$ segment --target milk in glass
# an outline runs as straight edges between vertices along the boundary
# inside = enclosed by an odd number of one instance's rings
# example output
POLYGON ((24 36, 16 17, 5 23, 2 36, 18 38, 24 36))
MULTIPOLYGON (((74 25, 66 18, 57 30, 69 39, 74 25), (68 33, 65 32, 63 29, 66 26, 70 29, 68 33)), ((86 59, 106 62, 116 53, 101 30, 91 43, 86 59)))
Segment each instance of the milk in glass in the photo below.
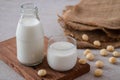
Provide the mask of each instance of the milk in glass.
POLYGON ((55 70, 60 71, 66 71, 71 69, 75 66, 77 59, 77 50, 76 45, 73 44, 69 42, 65 41, 60 41, 60 38, 59 41, 53 42, 53 43, 49 45, 48 49, 47 60, 50 67, 55 70))

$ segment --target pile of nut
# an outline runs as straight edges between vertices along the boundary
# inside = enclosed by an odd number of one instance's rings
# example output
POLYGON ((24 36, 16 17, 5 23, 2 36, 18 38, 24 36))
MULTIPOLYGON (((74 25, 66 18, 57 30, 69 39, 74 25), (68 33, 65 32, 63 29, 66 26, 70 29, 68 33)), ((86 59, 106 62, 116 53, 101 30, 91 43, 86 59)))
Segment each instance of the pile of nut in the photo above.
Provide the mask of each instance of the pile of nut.
MULTIPOLYGON (((111 64, 113 64, 117 63, 117 57, 120 57, 120 52, 116 51, 115 50, 113 46, 111 45, 109 45, 105 48, 107 49, 101 49, 100 51, 100 55, 106 57, 104 56, 108 56, 110 53, 109 52, 113 53, 112 54, 112 58, 111 56, 108 60, 111 64)), ((87 62, 87 60, 92 61, 95 59, 95 56, 90 49, 86 49, 83 54, 84 55, 86 59, 79 59, 79 63, 82 64, 86 64, 87 62)), ((95 69, 94 74, 94 76, 99 77, 103 75, 103 70, 102 69, 104 66, 104 62, 100 60, 98 60, 95 62, 95 66, 99 69, 95 69)), ((97 41, 93 43, 96 45, 100 45, 99 41, 97 41)))
MULTIPOLYGON (((112 56, 114 57, 111 57, 107 60, 112 64, 118 63, 117 62, 117 57, 120 57, 120 52, 116 51, 115 50, 113 46, 111 45, 109 45, 105 48, 107 49, 101 49, 100 51, 100 55, 106 57, 104 56, 108 56, 110 53, 108 52, 112 52, 112 56)), ((84 64, 83 65, 87 63, 87 60, 92 61, 95 59, 95 56, 90 49, 86 49, 83 54, 85 57, 85 59, 82 58, 78 60, 80 64, 84 64)), ((99 77, 103 75, 103 70, 102 69, 104 66, 104 62, 100 60, 98 60, 95 62, 95 66, 99 69, 95 69, 94 74, 94 76, 99 77)), ((42 69, 38 70, 38 75, 42 77, 46 76, 47 75, 47 71, 45 69, 42 69)))

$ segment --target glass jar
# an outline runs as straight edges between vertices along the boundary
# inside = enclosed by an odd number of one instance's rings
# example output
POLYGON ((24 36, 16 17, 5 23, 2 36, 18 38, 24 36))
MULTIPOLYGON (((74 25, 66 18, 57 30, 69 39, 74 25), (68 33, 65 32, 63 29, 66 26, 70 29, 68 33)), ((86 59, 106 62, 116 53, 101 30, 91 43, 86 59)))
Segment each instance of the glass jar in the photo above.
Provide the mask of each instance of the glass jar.
POLYGON ((54 36, 49 39, 48 45, 48 49, 47 60, 50 67, 55 70, 60 71, 66 71, 71 69, 76 65, 77 59, 77 53, 76 40, 71 37, 67 36, 57 35, 59 36, 54 36))
POLYGON ((40 22, 40 20, 38 16, 38 8, 31 3, 27 3, 22 5, 21 6, 21 16, 18 22, 17 30, 16 31, 16 35, 17 51, 17 57, 20 63, 21 63, 28 66, 33 66, 38 64, 42 62, 44 55, 44 35, 42 26, 40 22))

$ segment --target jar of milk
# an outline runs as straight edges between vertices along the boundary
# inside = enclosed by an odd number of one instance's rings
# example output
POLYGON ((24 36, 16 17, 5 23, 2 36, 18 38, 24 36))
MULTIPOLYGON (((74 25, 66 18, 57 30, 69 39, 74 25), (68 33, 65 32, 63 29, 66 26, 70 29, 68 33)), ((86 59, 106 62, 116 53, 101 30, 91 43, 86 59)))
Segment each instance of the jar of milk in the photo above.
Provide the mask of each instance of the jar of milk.
POLYGON ((22 5, 21 6, 21 15, 20 19, 18 23, 16 34, 17 51, 17 57, 20 63, 21 63, 28 66, 34 66, 42 62, 44 56, 43 52, 44 44, 44 36, 43 29, 41 25, 40 21, 38 17, 38 10, 36 6, 35 6, 31 3, 27 3, 22 5))

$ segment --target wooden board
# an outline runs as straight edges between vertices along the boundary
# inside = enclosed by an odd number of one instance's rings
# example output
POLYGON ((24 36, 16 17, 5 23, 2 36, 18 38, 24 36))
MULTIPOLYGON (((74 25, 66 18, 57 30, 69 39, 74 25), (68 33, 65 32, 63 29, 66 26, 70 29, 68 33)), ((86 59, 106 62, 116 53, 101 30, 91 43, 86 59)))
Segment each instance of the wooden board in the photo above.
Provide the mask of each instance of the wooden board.
MULTIPOLYGON (((0 59, 2 60, 15 70, 17 72, 21 75, 27 80, 72 80, 79 76, 80 76, 90 71, 90 66, 89 64, 81 65, 77 62, 76 66, 71 70, 64 72, 58 72, 53 70, 49 67, 45 56, 43 63, 39 64, 38 66, 30 67, 25 66, 19 63, 16 57, 16 42, 15 38, 13 38, 2 42, 0 42, 0 59), (37 75, 37 71, 40 69, 46 69, 47 71, 47 75, 44 77, 40 77, 37 75)), ((46 54, 47 48, 48 39, 45 36, 45 50, 46 48, 45 52, 46 54)))

